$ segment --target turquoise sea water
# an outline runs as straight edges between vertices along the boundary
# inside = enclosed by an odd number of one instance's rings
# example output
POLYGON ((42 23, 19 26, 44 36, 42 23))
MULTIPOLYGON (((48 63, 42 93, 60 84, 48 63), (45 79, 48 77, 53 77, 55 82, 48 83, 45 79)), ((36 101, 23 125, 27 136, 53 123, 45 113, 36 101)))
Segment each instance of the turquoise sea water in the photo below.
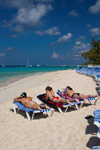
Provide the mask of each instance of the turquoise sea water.
POLYGON ((16 67, 18 66, 13 67, 15 66, 12 66, 8 67, 0 67, 0 86, 3 86, 15 81, 16 80, 17 80, 24 77, 37 74, 40 73, 55 71, 64 70, 73 69, 71 68, 75 68, 78 66, 47 66, 31 67, 24 67, 20 66, 16 67))

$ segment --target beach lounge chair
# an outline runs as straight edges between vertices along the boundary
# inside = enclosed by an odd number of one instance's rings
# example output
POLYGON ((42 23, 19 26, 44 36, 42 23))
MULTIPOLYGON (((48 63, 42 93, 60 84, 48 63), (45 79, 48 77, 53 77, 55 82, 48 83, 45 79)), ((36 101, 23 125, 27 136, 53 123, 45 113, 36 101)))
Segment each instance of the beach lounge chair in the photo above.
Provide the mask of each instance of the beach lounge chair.
POLYGON ((91 150, 100 150, 100 146, 95 146, 91 148, 93 149, 91 150))
POLYGON ((97 137, 100 138, 100 110, 95 110, 94 113, 94 123, 98 128, 97 137))
POLYGON ((100 74, 94 76, 96 81, 100 81, 100 74))
POLYGON ((96 110, 92 113, 94 113, 94 123, 99 129, 100 127, 100 110, 96 110))
POLYGON ((28 108, 27 108, 22 104, 19 102, 13 102, 13 109, 15 113, 17 113, 16 108, 17 105, 18 110, 26 111, 25 112, 28 120, 31 120, 30 115, 29 113, 32 112, 33 114, 32 115, 32 119, 34 119, 34 114, 38 113, 42 113, 45 112, 49 115, 47 116, 51 116, 53 112, 53 109, 52 108, 48 109, 39 110, 35 110, 28 108))
POLYGON ((97 85, 100 86, 100 82, 97 82, 97 85))
POLYGON ((48 105, 51 107, 56 108, 58 109, 61 114, 62 112, 62 108, 65 108, 65 113, 67 111, 69 107, 75 106, 76 109, 78 109, 77 102, 72 102, 72 105, 71 105, 67 103, 62 104, 64 103, 55 103, 51 101, 52 102, 48 102, 45 98, 45 94, 41 94, 37 96, 37 102, 38 104, 38 100, 39 100, 48 105))
MULTIPOLYGON (((84 100, 88 102, 91 104, 91 103, 94 99, 94 105, 95 105, 98 99, 96 98, 98 97, 90 97, 92 98, 88 98, 84 100)), ((59 90, 58 89, 56 93, 61 97, 65 99, 66 99, 66 97, 64 95, 64 90, 61 91, 59 90)), ((79 102, 80 106, 80 109, 84 103, 81 99, 79 102)), ((67 98, 69 98, 69 99, 72 98, 68 96, 67 98)))

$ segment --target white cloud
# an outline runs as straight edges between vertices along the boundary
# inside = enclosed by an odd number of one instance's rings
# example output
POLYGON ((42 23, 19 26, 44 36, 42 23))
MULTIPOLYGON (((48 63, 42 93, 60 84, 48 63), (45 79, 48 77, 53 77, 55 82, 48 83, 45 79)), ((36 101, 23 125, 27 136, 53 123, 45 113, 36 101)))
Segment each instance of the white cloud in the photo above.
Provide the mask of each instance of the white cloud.
POLYGON ((90 48, 90 44, 88 43, 77 41, 76 40, 75 44, 70 51, 68 51, 66 55, 66 59, 70 60, 71 61, 76 61, 74 62, 79 61, 81 61, 85 59, 81 56, 83 52, 85 52, 89 50, 90 48))
POLYGON ((98 27, 94 28, 91 28, 90 30, 91 34, 95 36, 96 35, 100 35, 100 28, 96 28, 98 27))
POLYGON ((57 40, 58 43, 66 42, 71 40, 72 34, 70 33, 66 34, 68 35, 64 35, 57 40))
POLYGON ((75 17, 79 16, 79 15, 76 10, 71 10, 73 11, 69 11, 69 15, 75 17))
POLYGON ((81 42, 85 40, 85 36, 79 36, 76 40, 76 41, 81 42))
POLYGON ((59 57, 59 55, 55 52, 54 51, 51 57, 51 58, 58 59, 59 57))
POLYGON ((50 3, 54 1, 55 0, 0 0, 0 4, 1 4, 8 8, 8 7, 11 8, 17 8, 30 6, 37 2, 38 4, 38 2, 41 3, 50 3))
POLYGON ((95 4, 96 5, 94 5, 90 7, 89 6, 89 11, 94 14, 100 13, 100 0, 97 0, 95 4))
POLYGON ((76 45, 80 45, 82 43, 80 41, 76 41, 76 45))
MULTIPOLYGON (((25 29, 33 29, 35 27, 39 26, 41 24, 42 20, 43 17, 46 16, 47 13, 51 10, 52 10, 52 5, 47 3, 43 3, 43 1, 41 0, 41 3, 39 2, 36 3, 34 2, 38 0, 13 0, 7 1, 9 0, 4 0, 3 4, 8 5, 8 7, 13 8, 15 9, 16 7, 16 13, 12 16, 14 16, 10 21, 4 20, 3 24, 2 22, 2 27, 9 28, 9 27, 15 29, 13 30, 19 31, 19 32, 24 30, 25 29)), ((49 0, 47 1, 50 2, 49 0)))
POLYGON ((21 24, 28 25, 29 26, 33 26, 37 25, 42 17, 45 16, 48 11, 52 9, 51 5, 38 4, 36 7, 32 7, 22 8, 19 9, 17 15, 14 19, 13 22, 15 22, 21 24))
POLYGON ((1 2, 0 3, 7 7, 14 8, 24 7, 30 4, 32 4, 33 0, 28 1, 30 0, 1 0, 1 2))
POLYGON ((75 42, 75 46, 72 48, 73 52, 74 55, 74 52, 76 56, 77 54, 77 56, 84 52, 88 51, 90 48, 90 44, 88 43, 79 42, 75 42))
POLYGON ((57 27, 52 27, 52 28, 42 31, 36 31, 36 34, 39 35, 52 35, 50 36, 60 35, 60 32, 59 32, 57 27))
POLYGON ((4 57, 5 55, 5 53, 0 53, 0 57, 4 57))

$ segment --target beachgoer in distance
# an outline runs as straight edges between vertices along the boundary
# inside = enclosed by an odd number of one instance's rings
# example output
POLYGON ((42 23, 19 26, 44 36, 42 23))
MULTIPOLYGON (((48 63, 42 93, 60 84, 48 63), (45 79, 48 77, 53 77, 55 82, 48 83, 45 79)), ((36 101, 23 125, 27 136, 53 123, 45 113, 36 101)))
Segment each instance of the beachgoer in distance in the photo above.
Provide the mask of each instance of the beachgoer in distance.
POLYGON ((100 96, 96 95, 84 95, 80 93, 76 93, 69 85, 68 87, 67 85, 66 90, 64 94, 70 96, 72 98, 76 98, 83 99, 85 103, 86 103, 85 99, 93 97, 98 97, 99 100, 100 98, 100 96))
MULTIPOLYGON (((58 103, 68 103, 68 104, 72 105, 72 104, 69 99, 66 99, 55 96, 55 94, 52 88, 53 87, 47 86, 45 90, 46 90, 46 100, 48 100, 48 99, 53 102, 58 103)), ((75 100, 76 99, 72 100, 75 101, 75 100)))
POLYGON ((28 97, 27 95, 28 94, 24 92, 18 97, 14 98, 14 101, 17 102, 21 102, 25 107, 37 110, 37 109, 40 110, 45 109, 49 109, 49 107, 48 106, 44 104, 40 104, 40 105, 36 103, 36 102, 32 100, 32 97, 28 97))

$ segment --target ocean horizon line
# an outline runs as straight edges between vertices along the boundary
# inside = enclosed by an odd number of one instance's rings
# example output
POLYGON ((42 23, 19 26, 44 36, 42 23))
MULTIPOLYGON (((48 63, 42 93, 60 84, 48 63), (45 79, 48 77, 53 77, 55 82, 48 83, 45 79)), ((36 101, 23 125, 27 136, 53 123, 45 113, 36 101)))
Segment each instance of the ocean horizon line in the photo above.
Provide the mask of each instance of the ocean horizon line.
POLYGON ((30 65, 32 66, 23 65, 0 65, 0 67, 60 67, 58 66, 62 67, 60 66, 64 67, 65 66, 65 67, 70 66, 79 66, 81 65, 38 65, 40 66, 36 65, 30 65))

